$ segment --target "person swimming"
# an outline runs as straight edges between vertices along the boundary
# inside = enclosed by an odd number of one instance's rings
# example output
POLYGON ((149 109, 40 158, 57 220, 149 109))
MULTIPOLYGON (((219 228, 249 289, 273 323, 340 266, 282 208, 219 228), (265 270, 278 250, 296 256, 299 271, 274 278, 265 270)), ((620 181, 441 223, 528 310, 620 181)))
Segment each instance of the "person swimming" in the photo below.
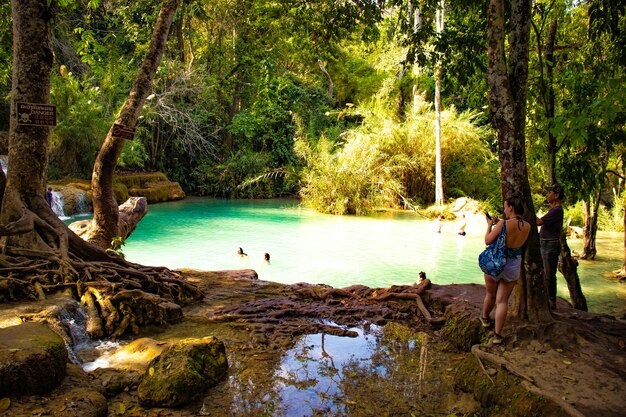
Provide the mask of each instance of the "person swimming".
POLYGON ((239 247, 237 251, 237 254, 241 257, 246 257, 249 256, 245 253, 241 247, 239 247))
POLYGON ((266 252, 265 254, 264 252, 264 261, 269 264, 270 262, 270 254, 266 252))

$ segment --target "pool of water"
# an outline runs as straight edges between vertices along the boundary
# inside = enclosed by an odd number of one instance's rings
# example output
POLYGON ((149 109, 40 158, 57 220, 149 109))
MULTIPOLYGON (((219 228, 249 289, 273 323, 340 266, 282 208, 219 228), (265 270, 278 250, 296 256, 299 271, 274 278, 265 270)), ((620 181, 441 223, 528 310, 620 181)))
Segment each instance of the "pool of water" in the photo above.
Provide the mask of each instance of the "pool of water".
MULTIPOLYGON (((150 205, 148 213, 122 248, 129 261, 149 265, 206 270, 239 269, 250 268, 257 270, 260 279, 285 283, 306 282, 327 284, 337 287, 359 284, 380 287, 414 282, 419 271, 425 271, 435 284, 483 283, 483 275, 477 265, 477 256, 484 248, 482 226, 469 224, 467 236, 458 236, 455 222, 445 222, 442 233, 435 233, 433 222, 409 213, 385 213, 370 217, 336 216, 322 214, 301 207, 293 200, 220 200, 205 198, 188 198, 181 201, 150 205), (236 252, 240 246, 248 256, 240 257, 236 252), (270 263, 262 260, 265 253, 270 253, 270 263)), ((626 308, 626 285, 617 283, 605 274, 621 267, 623 256, 623 234, 603 232, 598 237, 598 257, 596 261, 581 261, 579 272, 581 283, 591 311, 618 314, 626 308)), ((568 299, 567 286, 559 274, 558 283, 559 295, 568 299)), ((569 243, 574 250, 581 250, 582 241, 574 240, 569 243)))

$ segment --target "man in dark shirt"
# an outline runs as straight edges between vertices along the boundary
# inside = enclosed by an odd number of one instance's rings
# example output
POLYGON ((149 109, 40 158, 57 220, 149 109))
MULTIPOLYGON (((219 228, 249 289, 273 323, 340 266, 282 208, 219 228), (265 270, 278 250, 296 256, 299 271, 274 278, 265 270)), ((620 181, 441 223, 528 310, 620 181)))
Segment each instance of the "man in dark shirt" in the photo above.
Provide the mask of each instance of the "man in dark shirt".
POLYGON ((560 237, 563 226, 564 211, 563 211, 562 202, 564 195, 562 186, 556 185, 549 187, 546 198, 551 207, 547 214, 542 217, 537 219, 537 225, 541 226, 540 234, 541 252, 544 268, 544 275, 548 288, 550 307, 556 309, 556 274, 561 247, 560 246, 560 237))

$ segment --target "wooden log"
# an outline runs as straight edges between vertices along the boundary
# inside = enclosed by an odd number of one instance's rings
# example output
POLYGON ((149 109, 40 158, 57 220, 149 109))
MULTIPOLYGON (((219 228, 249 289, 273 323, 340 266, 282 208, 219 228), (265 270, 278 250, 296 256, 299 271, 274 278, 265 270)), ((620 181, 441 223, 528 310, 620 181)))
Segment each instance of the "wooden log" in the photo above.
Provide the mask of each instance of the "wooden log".
MULTIPOLYGON (((147 212, 148 208, 146 197, 131 197, 119 207, 118 232, 123 241, 129 237, 136 228, 137 225, 147 212)), ((74 222, 69 225, 70 229, 83 239, 89 241, 94 236, 97 229, 91 220, 84 220, 82 221, 74 222)))

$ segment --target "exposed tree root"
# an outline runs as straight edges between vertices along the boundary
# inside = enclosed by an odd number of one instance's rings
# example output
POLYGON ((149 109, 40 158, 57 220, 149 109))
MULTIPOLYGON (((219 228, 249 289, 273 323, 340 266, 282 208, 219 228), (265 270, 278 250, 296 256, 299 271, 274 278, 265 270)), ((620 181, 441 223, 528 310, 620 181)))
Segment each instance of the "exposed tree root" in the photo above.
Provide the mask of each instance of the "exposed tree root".
POLYGON ((120 259, 111 258, 107 261, 83 261, 74 256, 63 258, 52 251, 32 250, 5 246, 6 253, 0 257, 0 302, 17 301, 24 299, 43 299, 49 294, 70 290, 76 299, 85 305, 88 317, 87 330, 92 337, 120 337, 128 332, 137 333, 142 325, 156 325, 161 326, 178 320, 183 316, 180 306, 204 297, 195 286, 183 280, 174 272, 162 267, 151 268, 130 263, 120 259))
POLYGON ((480 347, 480 345, 474 345, 471 349, 472 354, 476 357, 494 364, 497 365, 522 379, 527 381, 533 384, 535 383, 534 379, 526 375, 522 372, 517 369, 516 367, 503 357, 483 351, 480 347))
POLYGON ((483 360, 491 363, 506 370, 516 376, 522 379, 521 385, 529 391, 535 394, 546 398, 558 405, 568 416, 575 417, 583 417, 584 415, 558 396, 548 391, 542 389, 537 386, 533 378, 523 373, 513 365, 508 360, 501 356, 490 353, 480 349, 480 345, 474 345, 471 349, 472 354, 476 357, 483 371, 492 382, 494 382, 487 372, 483 364, 483 360))

